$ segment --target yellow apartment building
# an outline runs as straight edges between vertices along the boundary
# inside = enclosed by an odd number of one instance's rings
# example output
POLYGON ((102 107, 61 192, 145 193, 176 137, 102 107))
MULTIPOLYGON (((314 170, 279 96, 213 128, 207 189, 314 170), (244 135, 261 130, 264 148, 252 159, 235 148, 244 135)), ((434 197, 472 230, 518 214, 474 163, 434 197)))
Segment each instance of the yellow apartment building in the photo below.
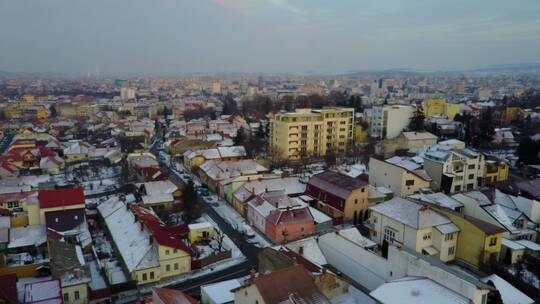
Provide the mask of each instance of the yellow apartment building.
POLYGON ((423 107, 424 113, 426 117, 441 116, 445 116, 449 118, 449 119, 453 119, 460 111, 460 104, 455 104, 449 103, 444 99, 425 99, 423 102, 423 107))
POLYGON ((331 152, 339 154, 343 154, 352 146, 354 133, 354 109, 350 108, 339 108, 310 109, 298 109, 294 112, 278 113, 272 116, 270 120, 270 148, 273 153, 285 159, 298 159, 302 157, 316 157, 323 156, 331 152))

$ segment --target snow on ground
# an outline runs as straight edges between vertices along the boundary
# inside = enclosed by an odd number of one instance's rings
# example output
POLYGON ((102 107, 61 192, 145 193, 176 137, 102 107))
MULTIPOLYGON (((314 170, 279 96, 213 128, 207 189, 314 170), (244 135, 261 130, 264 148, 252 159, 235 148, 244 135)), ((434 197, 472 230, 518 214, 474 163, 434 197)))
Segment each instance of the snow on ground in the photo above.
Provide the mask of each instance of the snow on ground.
MULTIPOLYGON (((231 256, 233 259, 236 258, 240 258, 245 257, 239 249, 231 239, 224 233, 224 237, 223 242, 222 244, 225 249, 231 250, 231 256)), ((205 213, 202 218, 213 225, 215 229, 219 229, 217 224, 207 215, 205 213)))
POLYGON ((158 284, 142 287, 138 289, 141 294, 150 293, 153 287, 166 287, 171 285, 175 285, 193 279, 226 269, 234 266, 240 264, 246 260, 245 257, 239 257, 237 258, 229 259, 218 262, 207 266, 198 270, 187 273, 183 275, 161 280, 158 284))
POLYGON ((248 241, 254 245, 261 248, 268 247, 273 244, 269 241, 257 231, 251 227, 243 217, 239 214, 236 211, 233 207, 224 200, 220 198, 215 195, 211 195, 211 205, 214 210, 227 222, 236 230, 246 235, 251 235, 255 236, 248 241))

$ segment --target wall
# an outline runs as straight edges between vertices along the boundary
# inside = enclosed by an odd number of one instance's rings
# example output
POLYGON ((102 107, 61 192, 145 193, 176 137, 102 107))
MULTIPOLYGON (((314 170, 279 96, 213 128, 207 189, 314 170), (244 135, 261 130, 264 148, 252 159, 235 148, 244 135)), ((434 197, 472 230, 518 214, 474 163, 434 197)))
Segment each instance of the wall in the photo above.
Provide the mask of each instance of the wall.
POLYGON ((354 215, 356 211, 357 218, 361 221, 364 214, 367 210, 369 206, 368 195, 368 185, 356 190, 351 192, 345 202, 344 213, 343 217, 345 221, 354 220, 354 215))
POLYGON ((160 267, 159 265, 160 277, 167 277, 177 275, 191 271, 191 256, 184 251, 177 249, 175 253, 175 249, 170 247, 159 245, 158 249, 159 261, 160 267), (171 270, 167 271, 167 266, 168 264, 171 270), (175 264, 178 264, 178 269, 175 269, 175 264))
POLYGON ((146 284, 152 282, 156 282, 160 280, 160 268, 158 267, 154 267, 150 268, 133 271, 131 276, 133 280, 135 280, 138 286, 139 285, 146 284), (143 280, 143 277, 145 273, 146 275, 147 280, 143 280), (151 273, 153 273, 154 277, 155 278, 151 279, 151 273))
POLYGON ((405 170, 399 167, 392 165, 380 160, 374 158, 370 158, 369 167, 369 180, 370 184, 376 187, 383 186, 393 191, 394 191, 395 195, 401 196, 401 187, 403 183, 403 173, 405 170))
POLYGON ((431 187, 435 190, 437 191, 441 189, 441 185, 443 169, 444 164, 425 158, 424 159, 424 168, 430 176, 432 178, 431 187))
POLYGON ((69 304, 83 304, 88 303, 88 289, 87 284, 77 284, 79 285, 75 285, 62 288, 62 294, 64 298, 64 303, 69 304), (76 300, 75 294, 77 291, 79 295, 78 300, 76 300), (66 301, 66 293, 68 296, 69 301, 66 301))
MULTIPOLYGON (((261 295, 255 285, 251 285, 244 288, 241 288, 235 291, 235 296, 234 303, 237 304, 265 304, 265 303, 261 295)), ((266 303, 269 304, 274 304, 272 303, 266 303)))

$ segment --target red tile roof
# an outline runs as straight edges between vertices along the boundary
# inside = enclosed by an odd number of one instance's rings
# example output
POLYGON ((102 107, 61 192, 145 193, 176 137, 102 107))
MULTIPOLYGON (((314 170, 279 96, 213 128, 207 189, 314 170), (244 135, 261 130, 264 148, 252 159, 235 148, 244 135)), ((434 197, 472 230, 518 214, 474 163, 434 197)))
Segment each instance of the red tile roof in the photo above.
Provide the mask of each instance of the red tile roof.
POLYGON ((85 198, 83 189, 79 187, 75 188, 68 188, 49 190, 43 190, 39 191, 38 195, 38 199, 40 208, 52 208, 65 206, 84 205, 85 201, 85 198))
POLYGON ((180 291, 172 289, 161 288, 153 287, 153 291, 156 297, 157 297, 165 304, 195 304, 199 302, 188 295, 185 294, 180 291))
POLYGON ((35 193, 34 191, 29 191, 27 192, 18 192, 6 193, 0 194, 0 202, 7 202, 20 201, 35 193))
POLYGON ((311 196, 322 201, 327 204, 343 212, 345 205, 345 201, 352 191, 367 186, 367 182, 360 179, 355 179, 340 173, 332 171, 326 171, 311 177, 306 188, 306 193, 311 196))

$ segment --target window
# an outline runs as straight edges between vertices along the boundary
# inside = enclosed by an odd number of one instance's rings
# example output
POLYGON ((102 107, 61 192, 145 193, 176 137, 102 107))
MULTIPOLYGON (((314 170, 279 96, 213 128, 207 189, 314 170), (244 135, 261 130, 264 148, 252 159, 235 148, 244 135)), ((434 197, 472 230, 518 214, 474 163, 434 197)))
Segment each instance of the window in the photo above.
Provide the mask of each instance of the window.
POLYGON ((15 201, 13 202, 8 202, 8 208, 18 208, 19 206, 19 202, 15 201))
POLYGON ((490 246, 495 246, 497 243, 497 239, 496 237, 492 237, 490 240, 489 246, 492 247, 490 246))
POLYGON ((406 180, 406 186, 413 186, 414 184, 414 180, 406 180))
POLYGON ((430 233, 425 233, 423 236, 423 240, 426 241, 431 239, 431 233, 429 232, 430 233))
POLYGON ((456 185, 454 188, 454 192, 457 192, 461 191, 461 185, 456 185))
POLYGON ((482 304, 487 304, 487 294, 483 294, 482 296, 481 303, 482 304))
POLYGON ((166 271, 169 272, 170 270, 170 266, 168 263, 166 266, 166 271))
POLYGON ((146 281, 148 276, 147 277, 147 273, 143 273, 142 278, 143 281, 146 281))
POLYGON ((74 294, 74 296, 75 300, 79 300, 80 298, 80 296, 79 291, 75 291, 74 294))
POLYGON ((384 235, 384 240, 389 241, 389 242, 395 239, 395 234, 396 234, 395 230, 394 230, 390 228, 385 228, 384 235))
POLYGON ((174 263, 174 270, 178 270, 179 268, 179 267, 178 263, 174 263))
POLYGON ((154 272, 150 272, 150 279, 153 280, 154 278, 154 272))
POLYGON ((301 227, 301 232, 305 231, 304 230, 304 227, 301 227))
POLYGON ((173 252, 174 253, 176 254, 178 251, 177 249, 174 249, 173 252))
POLYGON ((470 164, 469 166, 468 164, 468 169, 475 169, 475 164, 470 164))
POLYGON ((165 250, 165 255, 169 255, 170 251, 169 250, 165 250))
POLYGON ((64 302, 68 302, 69 300, 69 294, 68 293, 64 293, 63 298, 64 298, 64 302))
POLYGON ((469 174, 468 177, 470 179, 474 179, 474 174, 469 174))
POLYGON ((373 218, 373 223, 377 223, 378 218, 375 216, 373 218))
POLYGON ((358 204, 358 199, 355 199, 354 202, 356 204, 358 204))
POLYGON ((448 255, 454 255, 455 251, 455 247, 453 246, 452 246, 448 248, 448 255))
POLYGON ((445 241, 448 241, 453 240, 453 235, 455 234, 451 233, 448 233, 450 234, 446 234, 445 237, 445 241))
POLYGON ((364 193, 365 192, 365 188, 361 188, 361 192, 364 193))

